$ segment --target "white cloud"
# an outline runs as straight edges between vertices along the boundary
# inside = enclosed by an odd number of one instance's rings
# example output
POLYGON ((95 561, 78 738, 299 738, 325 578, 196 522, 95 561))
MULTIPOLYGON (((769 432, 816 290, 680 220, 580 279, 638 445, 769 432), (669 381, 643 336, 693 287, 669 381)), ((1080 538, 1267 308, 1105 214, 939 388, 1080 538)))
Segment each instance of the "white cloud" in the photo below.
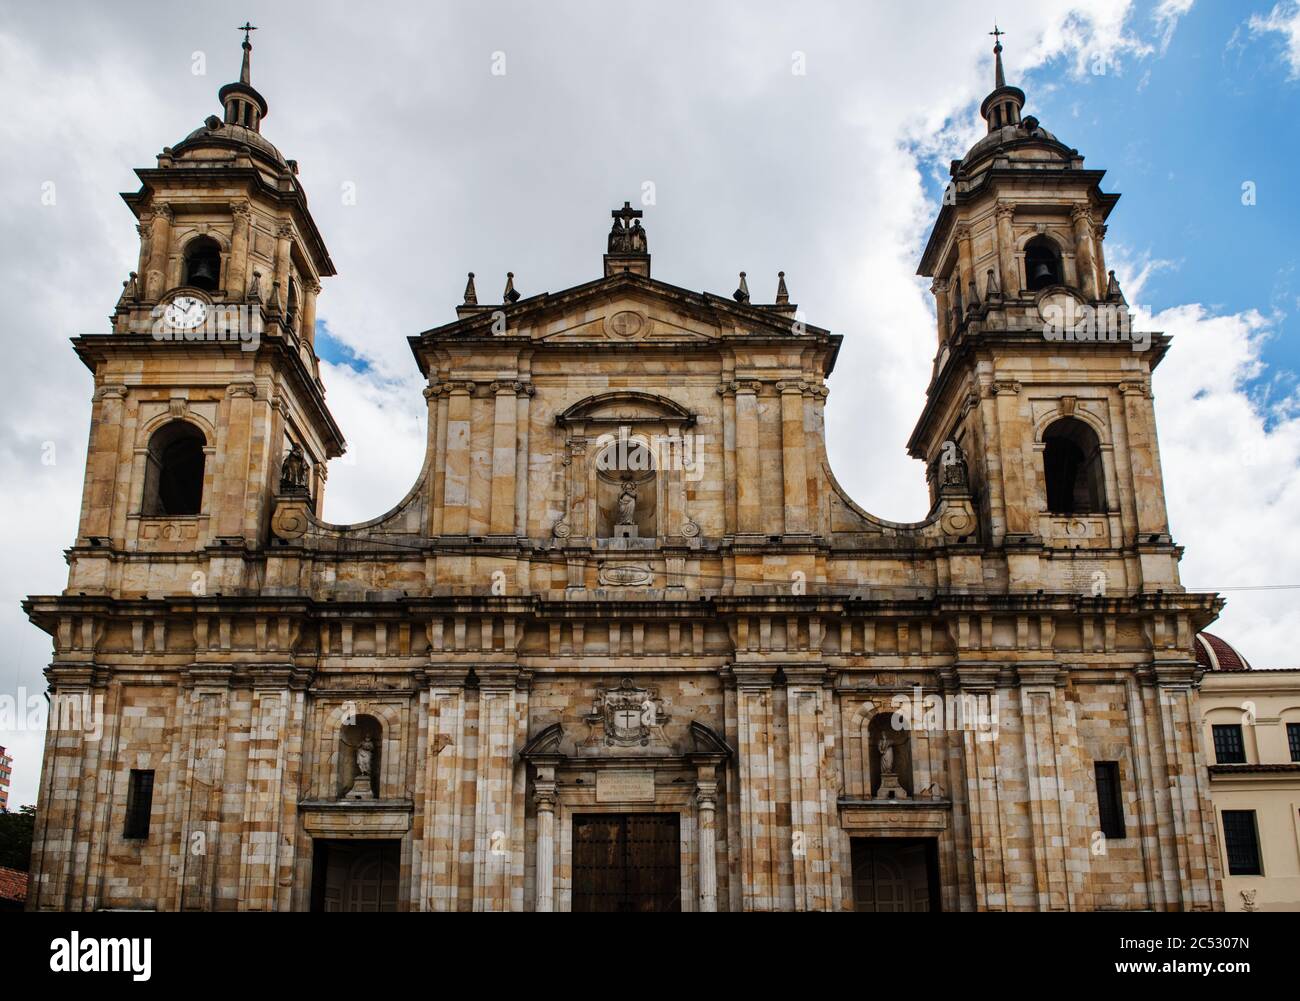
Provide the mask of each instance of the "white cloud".
POLYGON ((1291 79, 1300 79, 1300 2, 1296 0, 1281 0, 1265 15, 1255 14, 1251 16, 1247 23, 1252 35, 1257 37, 1268 34, 1280 34, 1285 47, 1284 56, 1289 66, 1291 79))
POLYGON ((1152 17, 1160 34, 1159 50, 1162 55, 1168 50, 1179 22, 1193 7, 1195 0, 1162 0, 1153 12, 1152 17))

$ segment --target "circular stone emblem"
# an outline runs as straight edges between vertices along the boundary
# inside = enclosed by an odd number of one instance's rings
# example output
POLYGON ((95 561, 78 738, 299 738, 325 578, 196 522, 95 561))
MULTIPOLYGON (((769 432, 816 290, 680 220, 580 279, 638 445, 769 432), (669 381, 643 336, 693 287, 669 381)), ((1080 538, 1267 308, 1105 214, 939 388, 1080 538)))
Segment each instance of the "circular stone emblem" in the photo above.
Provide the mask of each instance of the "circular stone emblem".
POLYGON ((612 333, 624 338, 633 337, 642 332, 646 324, 646 318, 636 311, 624 310, 611 315, 607 322, 608 330, 612 333))

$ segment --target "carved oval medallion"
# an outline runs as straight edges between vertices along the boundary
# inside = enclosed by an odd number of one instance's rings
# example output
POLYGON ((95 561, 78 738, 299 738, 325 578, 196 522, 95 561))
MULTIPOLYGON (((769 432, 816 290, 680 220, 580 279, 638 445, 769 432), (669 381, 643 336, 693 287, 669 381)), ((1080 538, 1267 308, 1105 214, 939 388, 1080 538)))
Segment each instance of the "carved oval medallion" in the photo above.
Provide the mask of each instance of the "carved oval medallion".
POLYGON ((634 337, 643 332, 647 323, 646 317, 641 313, 630 310, 623 310, 613 314, 607 318, 606 325, 607 331, 620 337, 625 338, 634 337))
POLYGON ((650 568, 634 564, 606 564, 599 570, 598 579, 602 585, 613 586, 648 586, 653 580, 653 574, 650 568))

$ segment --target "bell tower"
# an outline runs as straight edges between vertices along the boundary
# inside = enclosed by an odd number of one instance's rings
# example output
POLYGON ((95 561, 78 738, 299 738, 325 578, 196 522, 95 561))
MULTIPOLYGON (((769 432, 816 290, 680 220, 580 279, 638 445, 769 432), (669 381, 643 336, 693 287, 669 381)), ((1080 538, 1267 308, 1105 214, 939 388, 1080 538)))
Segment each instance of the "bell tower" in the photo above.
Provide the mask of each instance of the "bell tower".
POLYGON ((944 466, 956 460, 966 462, 981 521, 982 542, 1006 552, 1006 585, 1013 589, 1056 577, 1064 589, 1078 591, 1081 576, 1096 595, 1109 589, 1150 590, 1176 588, 1179 551, 1169 537, 1151 391, 1151 374, 1169 346, 1167 336, 1131 330, 1128 308, 1113 272, 1106 270, 1103 242, 1107 220, 1120 196, 1102 191, 1103 171, 1084 168, 1084 158, 1023 111, 1026 94, 1006 82, 999 29, 994 31, 994 88, 980 106, 988 131, 951 170, 951 180, 917 272, 933 280, 938 346, 926 407, 909 443, 910 454, 927 461, 933 497, 945 481, 944 466))
POLYGON ((245 24, 240 78, 219 90, 223 114, 210 116, 178 144, 163 148, 154 167, 136 170, 142 187, 122 197, 139 222, 140 254, 111 316, 112 333, 75 337, 74 348, 94 375, 94 399, 80 527, 72 553, 69 590, 138 596, 190 591, 196 574, 231 594, 253 586, 247 554, 267 544, 272 503, 287 456, 294 455, 291 489, 308 494, 318 512, 323 501, 326 461, 343 453, 343 437, 327 409, 313 345, 316 303, 322 279, 336 272, 310 212, 296 169, 261 133, 270 106, 251 83, 252 24, 245 24), (142 559, 149 569, 132 569, 142 559))

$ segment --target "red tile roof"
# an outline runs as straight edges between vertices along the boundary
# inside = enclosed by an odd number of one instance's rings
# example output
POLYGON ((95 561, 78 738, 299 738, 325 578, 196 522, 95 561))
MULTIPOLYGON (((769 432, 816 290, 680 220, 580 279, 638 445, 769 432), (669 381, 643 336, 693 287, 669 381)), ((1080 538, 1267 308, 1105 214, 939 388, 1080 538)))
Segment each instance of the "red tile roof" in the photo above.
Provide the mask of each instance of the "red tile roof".
POLYGON ((1237 650, 1224 640, 1208 632, 1202 632, 1197 635, 1194 645, 1197 663, 1205 670, 1228 671, 1247 671, 1253 668, 1237 650))
POLYGON ((28 873, 0 866, 0 899, 22 902, 26 900, 28 884, 28 873))

